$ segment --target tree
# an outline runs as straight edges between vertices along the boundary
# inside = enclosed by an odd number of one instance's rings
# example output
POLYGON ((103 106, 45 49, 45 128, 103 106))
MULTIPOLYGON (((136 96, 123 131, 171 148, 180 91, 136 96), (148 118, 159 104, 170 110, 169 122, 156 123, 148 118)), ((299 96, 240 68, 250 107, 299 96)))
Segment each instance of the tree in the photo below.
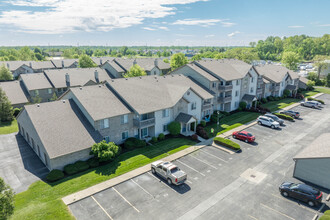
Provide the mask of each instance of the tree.
POLYGON ((58 98, 55 92, 54 92, 51 99, 49 100, 53 101, 56 101, 58 98))
POLYGON ((88 55, 84 54, 80 56, 79 59, 79 64, 78 64, 80 68, 89 68, 98 66, 94 63, 94 62, 88 55))
POLYGON ((329 63, 324 62, 325 58, 322 56, 317 56, 314 58, 315 64, 315 65, 317 68, 317 75, 318 79, 320 79, 320 75, 322 71, 323 70, 327 68, 328 64, 329 63))
POLYGON ((178 53, 173 55, 172 54, 170 61, 170 65, 172 69, 173 70, 178 68, 188 63, 188 61, 184 54, 182 53, 178 53))
POLYGON ((42 61, 43 60, 43 56, 39 53, 35 53, 35 56, 38 61, 42 61))
POLYGON ((34 52, 28 47, 27 46, 22 48, 19 51, 19 60, 25 61, 34 60, 35 60, 34 52))
POLYGON ((191 59, 191 61, 197 61, 202 60, 202 58, 201 54, 198 54, 194 55, 191 59))
POLYGON ((166 58, 162 60, 164 61, 162 62, 169 63, 170 63, 168 59, 166 58))
POLYGON ((307 83, 307 87, 309 90, 313 90, 314 86, 315 86, 315 82, 310 80, 309 79, 307 83))
POLYGON ((0 121, 4 122, 13 120, 13 109, 11 105, 11 103, 5 93, 0 86, 0 121))
POLYGON ((315 72, 309 72, 307 76, 307 79, 314 81, 317 81, 318 78, 318 74, 315 72))
POLYGON ((180 134, 181 128, 181 126, 179 122, 175 121, 174 121, 169 124, 168 125, 168 130, 170 133, 171 134, 175 136, 179 134, 180 134))
POLYGON ((39 103, 43 100, 42 99, 39 95, 34 96, 36 97, 32 97, 32 102, 35 103, 39 103))
POLYGON ((146 75, 146 74, 145 70, 138 65, 136 64, 134 64, 127 73, 123 75, 125 78, 134 77, 142 76, 146 75))
POLYGON ((108 161, 113 159, 120 154, 121 148, 114 143, 115 142, 110 142, 108 143, 104 140, 102 141, 93 145, 91 150, 90 155, 94 155, 99 161, 100 162, 108 161))
POLYGON ((250 42, 249 44, 253 49, 256 45, 256 42, 250 42))
POLYGON ((290 51, 286 52, 284 52, 282 57, 282 61, 285 65, 285 66, 291 70, 295 70, 297 69, 297 65, 300 61, 300 58, 298 54, 294 52, 290 51))
POLYGON ((326 78, 326 86, 329 87, 330 87, 330 74, 329 72, 326 78))
POLYGON ((14 193, 10 186, 4 182, 4 181, 0 176, 0 219, 7 219, 13 214, 14 210, 14 193))
POLYGON ((6 68, 5 65, 2 65, 0 68, 0 80, 6 81, 11 80, 13 80, 13 76, 9 69, 6 68))
POLYGON ((42 54, 42 50, 41 52, 40 48, 36 47, 35 49, 34 47, 34 53, 37 53, 42 54))

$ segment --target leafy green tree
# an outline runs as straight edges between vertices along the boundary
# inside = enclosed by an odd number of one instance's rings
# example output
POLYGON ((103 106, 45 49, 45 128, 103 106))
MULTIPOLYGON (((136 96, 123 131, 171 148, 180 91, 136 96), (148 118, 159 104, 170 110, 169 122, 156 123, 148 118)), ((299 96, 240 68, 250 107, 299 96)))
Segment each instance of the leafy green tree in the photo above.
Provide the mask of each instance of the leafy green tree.
POLYGON ((34 60, 35 60, 34 52, 28 47, 27 46, 22 48, 19 51, 19 60, 25 61, 34 60))
POLYGON ((35 56, 38 61, 41 61, 45 58, 39 53, 35 53, 35 56))
POLYGON ((171 62, 166 58, 162 60, 164 61, 162 62, 169 63, 171 62))
POLYGON ((14 210, 14 193, 10 186, 4 182, 4 181, 0 176, 0 219, 6 220, 7 219, 13 214, 14 210))
POLYGON ((311 90, 314 88, 315 84, 315 82, 310 80, 309 79, 307 83, 307 87, 310 91, 311 90))
POLYGON ((35 49, 34 47, 34 53, 37 53, 42 54, 42 50, 41 52, 40 48, 36 47, 35 49))
POLYGON ((168 125, 168 130, 170 133, 171 134, 176 136, 176 135, 180 134, 181 128, 181 126, 179 122, 175 121, 174 121, 169 124, 168 125))
POLYGON ((53 101, 56 101, 58 98, 55 92, 54 92, 51 99, 49 100, 53 101))
POLYGON ((251 48, 234 48, 225 52, 225 57, 228 58, 232 58, 242 60, 245 62, 250 63, 254 60, 258 60, 259 58, 257 53, 255 49, 251 48))
POLYGON ((202 58, 201 54, 198 54, 194 55, 191 59, 191 61, 197 61, 202 60, 202 58))
POLYGON ((301 60, 298 54, 294 52, 290 51, 286 52, 284 52, 282 58, 282 63, 284 63, 286 67, 290 69, 291 70, 295 70, 297 69, 297 65, 300 61, 301 60))
POLYGON ((322 71, 323 70, 327 68, 328 64, 329 63, 324 62, 325 58, 324 56, 315 56, 314 61, 316 62, 314 63, 317 68, 317 75, 318 79, 320 79, 320 75, 322 71))
POLYGON ((330 87, 330 74, 329 72, 326 78, 326 86, 329 87, 330 87))
POLYGON ((256 46, 256 42, 251 42, 249 43, 250 47, 254 48, 256 46))
POLYGON ((104 140, 99 143, 95 143, 92 147, 90 154, 90 155, 94 155, 100 162, 108 161, 113 159, 120 154, 121 148, 114 143, 115 142, 110 142, 108 143, 104 140))
POLYGON ((37 103, 41 103, 42 99, 39 95, 34 96, 36 97, 32 97, 32 102, 36 104, 37 103))
MULTIPOLYGON (((13 120, 13 109, 11 105, 11 103, 5 93, 0 86, 0 121, 4 122, 13 120)), ((0 198, 1 200, 1 196, 0 198)))
POLYGON ((84 54, 79 57, 79 61, 78 64, 80 68, 89 68, 98 66, 94 63, 94 62, 88 55, 84 54))
POLYGON ((307 76, 307 79, 314 81, 317 81, 318 78, 318 74, 315 72, 309 72, 307 76))
POLYGON ((11 80, 13 80, 13 76, 9 69, 6 68, 5 65, 1 65, 0 70, 0 80, 6 81, 11 80))
POLYGON ((182 53, 178 53, 173 55, 172 54, 170 61, 170 65, 172 69, 173 70, 178 68, 188 63, 188 61, 184 54, 182 53))
POLYGON ((145 70, 138 65, 136 64, 134 64, 127 73, 123 75, 124 78, 135 77, 142 76, 146 75, 146 74, 145 70))

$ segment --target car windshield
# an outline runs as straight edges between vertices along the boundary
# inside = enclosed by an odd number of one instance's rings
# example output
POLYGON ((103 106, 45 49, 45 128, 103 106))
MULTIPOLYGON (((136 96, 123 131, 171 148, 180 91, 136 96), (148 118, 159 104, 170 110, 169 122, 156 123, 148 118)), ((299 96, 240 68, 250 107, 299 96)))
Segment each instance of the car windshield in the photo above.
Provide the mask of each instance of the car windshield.
POLYGON ((250 133, 248 133, 246 134, 250 137, 254 136, 250 133))
POLYGON ((300 185, 298 184, 291 184, 289 188, 292 189, 296 188, 300 185))
POLYGON ((270 122, 274 122, 274 120, 270 118, 269 120, 270 122))
POLYGON ((172 174, 173 173, 174 173, 180 170, 178 167, 175 167, 170 170, 172 174))

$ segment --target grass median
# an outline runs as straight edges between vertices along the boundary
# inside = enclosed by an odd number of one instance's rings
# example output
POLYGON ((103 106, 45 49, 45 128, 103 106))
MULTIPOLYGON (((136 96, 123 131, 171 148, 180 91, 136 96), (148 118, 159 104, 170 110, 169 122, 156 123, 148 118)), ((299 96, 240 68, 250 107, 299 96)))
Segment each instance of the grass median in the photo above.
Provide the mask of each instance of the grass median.
POLYGON ((12 120, 14 121, 6 122, 0 122, 0 135, 4 134, 8 134, 16 132, 18 132, 18 125, 16 119, 12 120))
POLYGON ((66 205, 62 202, 61 198, 73 193, 118 176, 142 166, 170 155, 182 150, 197 143, 190 140, 182 138, 174 138, 172 139, 167 139, 157 143, 153 146, 149 146, 131 151, 122 154, 112 162, 108 164, 65 178, 55 183, 49 184, 42 181, 38 181, 32 184, 27 191, 20 193, 15 196, 15 212, 11 219, 38 219, 42 220, 53 219, 75 219, 70 213, 66 205))

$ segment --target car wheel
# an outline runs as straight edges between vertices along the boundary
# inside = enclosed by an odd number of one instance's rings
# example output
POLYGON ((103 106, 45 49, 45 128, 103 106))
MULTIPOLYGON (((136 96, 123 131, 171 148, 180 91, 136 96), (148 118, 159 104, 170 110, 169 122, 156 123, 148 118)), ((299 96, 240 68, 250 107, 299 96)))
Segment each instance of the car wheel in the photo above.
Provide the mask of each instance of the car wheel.
POLYGON ((315 202, 311 201, 308 201, 308 205, 311 207, 314 207, 315 206, 315 202))
POLYGON ((151 170, 153 174, 156 174, 156 172, 154 168, 151 169, 151 170))
POLYGON ((246 138, 245 142, 248 143, 248 140, 246 138))
POLYGON ((172 180, 168 178, 167 181, 170 186, 172 184, 172 180))
POLYGON ((236 139, 236 137, 237 136, 233 135, 233 138, 236 139))
POLYGON ((259 120, 258 123, 259 125, 263 125, 262 124, 259 120))
POLYGON ((290 195, 286 192, 284 190, 281 194, 285 197, 288 197, 290 195))
POLYGON ((271 125, 271 128, 274 129, 276 127, 273 125, 271 125))

